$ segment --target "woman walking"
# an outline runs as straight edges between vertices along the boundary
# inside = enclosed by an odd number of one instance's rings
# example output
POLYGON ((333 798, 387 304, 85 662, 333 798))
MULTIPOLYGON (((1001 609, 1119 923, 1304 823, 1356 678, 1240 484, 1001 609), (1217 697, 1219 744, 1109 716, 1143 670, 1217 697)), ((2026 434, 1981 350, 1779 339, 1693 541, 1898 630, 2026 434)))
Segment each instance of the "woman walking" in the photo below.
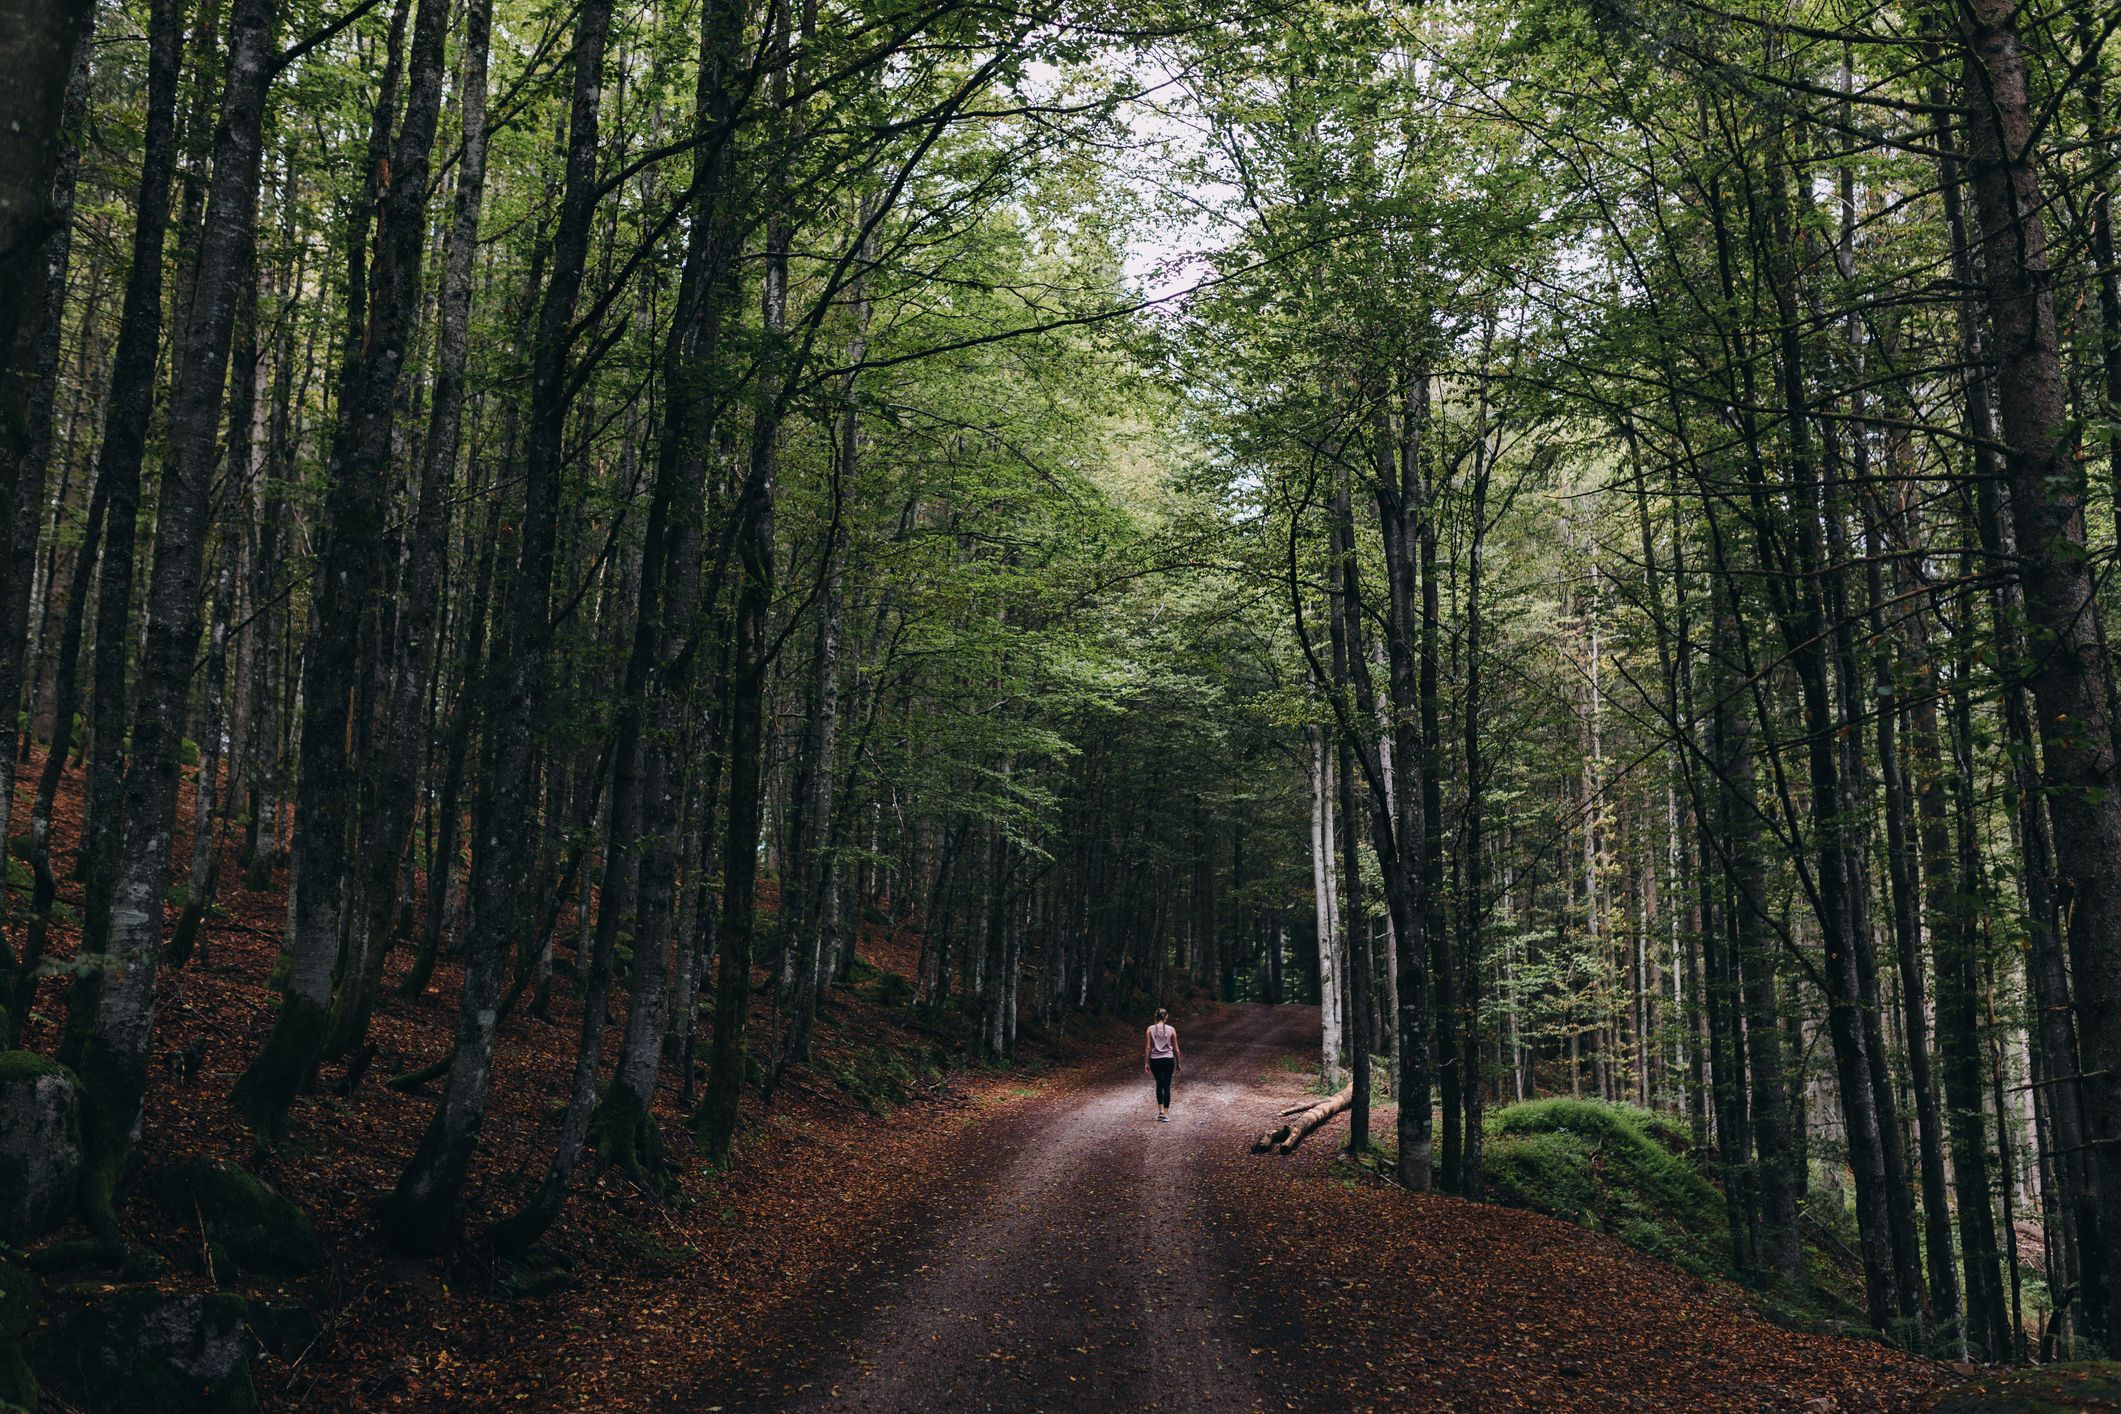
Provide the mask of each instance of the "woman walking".
POLYGON ((1168 1010, 1159 1007, 1154 1022, 1148 1027, 1145 1039, 1145 1071, 1154 1075, 1159 1122, 1167 1122, 1173 1076, 1180 1067, 1180 1052, 1177 1031, 1167 1022, 1168 1010))

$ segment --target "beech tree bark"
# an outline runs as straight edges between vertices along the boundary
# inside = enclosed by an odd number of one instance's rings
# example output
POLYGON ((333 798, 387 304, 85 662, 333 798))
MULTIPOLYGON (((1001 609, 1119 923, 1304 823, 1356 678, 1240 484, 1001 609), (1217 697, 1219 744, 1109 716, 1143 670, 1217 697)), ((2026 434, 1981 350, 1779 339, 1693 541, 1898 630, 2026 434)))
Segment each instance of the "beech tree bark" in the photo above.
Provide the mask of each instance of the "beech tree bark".
POLYGON ((114 1209, 116 1189, 137 1141, 155 1003, 155 979, 180 775, 177 752, 200 627, 200 576, 233 330, 245 283, 254 280, 253 244, 266 95, 274 71, 275 8, 271 0, 235 0, 230 15, 227 68, 194 299, 178 351, 170 451, 162 471, 139 698, 131 735, 132 768, 126 774, 122 819, 124 850, 107 905, 108 964, 96 985, 69 996, 70 1026, 77 1006, 82 1010, 84 1042, 77 1068, 85 1090, 84 1129, 90 1163, 80 1199, 84 1218, 104 1246, 122 1246, 114 1209))
MULTIPOLYGON (((272 1032, 235 1087, 232 1098, 255 1131, 277 1136, 294 1096, 308 1085, 326 1045, 350 875, 348 847, 357 805, 348 746, 352 705, 368 656, 383 650, 364 633, 379 575, 397 385, 419 299, 429 158, 441 102, 447 0, 421 0, 414 24, 404 117, 391 153, 360 337, 346 349, 340 392, 341 417, 332 443, 323 542, 302 662, 303 713, 298 754, 289 920, 291 964, 272 1032)), ((357 913, 347 921, 348 985, 358 990, 369 966, 366 953, 383 942, 371 934, 366 891, 355 898, 357 913)), ((356 876, 369 882, 381 871, 393 901, 399 841, 364 837, 367 868, 356 876)), ((379 790, 409 796, 410 751, 370 763, 391 778, 379 790)))
MULTIPOLYGON (((401 880, 407 879, 418 780, 419 740, 439 649, 436 641, 450 503, 461 430, 474 265, 487 150, 486 87, 491 0, 474 0, 464 11, 457 98, 462 137, 453 218, 444 245, 433 391, 402 577, 393 598, 397 607, 395 643, 379 642, 374 650, 379 675, 388 677, 360 820, 358 890, 323 1054, 340 1058, 362 1045, 382 981, 383 964, 394 937, 401 880), (380 673, 386 653, 396 659, 387 675, 380 673)), ((438 39, 431 50, 423 9, 416 25, 408 100, 382 219, 387 242, 378 248, 377 299, 418 297, 420 241, 398 236, 398 223, 424 220, 424 191, 400 192, 408 169, 425 182, 441 90, 438 39), (384 271, 383 253, 408 269, 384 271)), ((394 369, 402 360, 405 330, 372 318, 369 333, 372 361, 379 353, 394 369), (397 353, 378 343, 386 335, 396 335, 397 353)), ((389 473, 387 431, 373 473, 379 482, 389 473)), ((399 380, 389 390, 394 411, 399 380)))
MULTIPOLYGON (((96 478, 106 484, 105 541, 100 555, 91 702, 89 775, 79 870, 86 884, 84 948, 102 950, 116 856, 132 625, 136 528, 140 502, 140 475, 155 397, 154 376, 162 325, 163 250, 175 162, 175 110, 182 27, 180 0, 157 0, 150 11, 147 105, 132 254, 112 364, 96 478)), ((70 1055, 79 1038, 71 1034, 65 1053, 70 1055)))
MULTIPOLYGON (((698 1151, 715 1165, 726 1164, 736 1127, 744 1078, 753 962, 760 934, 756 887, 764 790, 763 761, 765 700, 772 648, 766 626, 775 587, 775 489, 787 362, 789 217, 787 207, 787 53, 790 10, 786 0, 773 0, 767 22, 772 109, 776 112, 766 193, 765 256, 761 295, 762 344, 756 377, 746 476, 732 511, 737 575, 731 647, 731 706, 728 745, 728 816, 722 860, 722 899, 714 1030, 706 1089, 692 1119, 698 1151)), ((939 962, 938 981, 947 983, 947 955, 939 962)))
MULTIPOLYGON (((94 5, 87 0, 28 5, 9 0, 0 9, 0 89, 0 132, 8 132, 7 155, 0 158, 0 505, 11 509, 7 564, 0 568, 0 712, 12 713, 22 697, 32 583, 45 513, 45 483, 52 452, 56 384, 72 244, 73 206, 87 102, 94 5), (56 106, 49 86, 57 79, 64 84, 56 106)), ((14 720, 8 715, 6 747, 0 754, 0 841, 11 840, 16 771, 14 720)))
POLYGON ((585 0, 576 13, 571 58, 571 92, 564 190, 553 239, 551 272, 539 307, 531 372, 518 556, 488 689, 486 765, 490 786, 475 806, 471 912, 466 965, 447 1087, 414 1155, 383 1206, 388 1240, 410 1251, 432 1251, 444 1241, 485 1116, 501 991, 512 946, 525 932, 536 837, 523 826, 535 813, 537 794, 537 730, 552 631, 547 602, 552 586, 574 310, 582 284, 595 201, 602 73, 611 17, 611 0, 585 0))

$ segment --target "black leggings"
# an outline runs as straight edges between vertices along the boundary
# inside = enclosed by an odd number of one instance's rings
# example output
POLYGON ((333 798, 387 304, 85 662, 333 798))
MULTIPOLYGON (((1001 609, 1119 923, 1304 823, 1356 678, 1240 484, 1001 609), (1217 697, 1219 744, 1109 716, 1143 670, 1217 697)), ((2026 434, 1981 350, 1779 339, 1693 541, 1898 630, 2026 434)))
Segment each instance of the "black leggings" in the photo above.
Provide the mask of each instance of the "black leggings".
POLYGON ((1176 1065, 1176 1057, 1151 1058, 1149 1063, 1155 1080, 1157 1102, 1160 1107, 1168 1107, 1171 1102, 1171 1088, 1173 1075, 1176 1065))

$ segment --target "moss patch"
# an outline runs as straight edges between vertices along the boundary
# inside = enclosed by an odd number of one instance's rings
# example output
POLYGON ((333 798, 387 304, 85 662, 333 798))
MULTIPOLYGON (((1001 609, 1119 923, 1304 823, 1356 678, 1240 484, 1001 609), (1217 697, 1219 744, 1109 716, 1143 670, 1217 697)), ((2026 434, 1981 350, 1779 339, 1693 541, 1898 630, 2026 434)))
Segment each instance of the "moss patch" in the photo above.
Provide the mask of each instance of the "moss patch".
POLYGON ((940 1071, 926 1056, 885 1045, 859 1046, 831 1057, 820 1056, 813 1060, 813 1068, 873 1114, 881 1117, 909 1099, 921 1087, 933 1083, 940 1071))
POLYGON ((197 1158, 156 1171, 149 1183, 149 1195, 170 1218, 180 1223, 202 1223, 208 1241, 245 1269, 294 1275, 313 1270, 323 1264, 323 1251, 310 1220, 302 1209, 239 1166, 197 1158))
POLYGON ((73 1080, 73 1073, 57 1061, 36 1052, 22 1050, 0 1051, 0 1084, 50 1077, 73 1080))
POLYGON ((1686 1131, 1634 1106, 1552 1098, 1510 1106, 1495 1113, 1488 1124, 1487 1179, 1499 1199, 1619 1236, 1633 1245, 1704 1275, 1725 1273, 1730 1236, 1720 1193, 1683 1155, 1686 1131))
POLYGON ((1988 1375, 1947 1392, 1932 1408, 1936 1414, 2073 1414, 2077 1411, 2121 1410, 2121 1361, 2060 1364, 1988 1375))
MULTIPOLYGON (((1555 1098, 1509 1106, 1492 1114, 1487 1124, 1486 1181, 1495 1199, 1614 1235, 1631 1246, 1704 1277, 1743 1280, 1732 1266, 1730 1233, 1723 1195, 1688 1153, 1691 1138, 1682 1122, 1629 1105, 1555 1098)), ((1817 1288, 1769 1292, 1773 1314, 1800 1324, 1836 1324, 1861 1317, 1841 1292, 1817 1288)))

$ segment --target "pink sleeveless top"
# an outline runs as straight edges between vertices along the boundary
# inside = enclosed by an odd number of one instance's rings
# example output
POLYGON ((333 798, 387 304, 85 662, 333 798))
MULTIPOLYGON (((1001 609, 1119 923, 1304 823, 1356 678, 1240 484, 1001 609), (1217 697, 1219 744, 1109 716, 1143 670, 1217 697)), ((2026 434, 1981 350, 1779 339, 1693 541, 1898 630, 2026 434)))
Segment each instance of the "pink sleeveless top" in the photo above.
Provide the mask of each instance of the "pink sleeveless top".
POLYGON ((1149 1052, 1151 1059, 1170 1058, 1174 1056, 1175 1029, 1164 1023, 1154 1023, 1148 1029, 1149 1052))

